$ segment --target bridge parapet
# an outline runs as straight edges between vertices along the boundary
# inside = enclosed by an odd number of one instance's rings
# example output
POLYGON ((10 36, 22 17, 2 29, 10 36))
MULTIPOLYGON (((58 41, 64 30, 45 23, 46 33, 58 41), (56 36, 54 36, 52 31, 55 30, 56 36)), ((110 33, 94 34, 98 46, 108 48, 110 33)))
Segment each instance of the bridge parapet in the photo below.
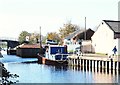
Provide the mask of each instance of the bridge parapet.
POLYGON ((18 39, 17 38, 7 37, 0 37, 0 40, 5 40, 14 41, 18 41, 18 39))

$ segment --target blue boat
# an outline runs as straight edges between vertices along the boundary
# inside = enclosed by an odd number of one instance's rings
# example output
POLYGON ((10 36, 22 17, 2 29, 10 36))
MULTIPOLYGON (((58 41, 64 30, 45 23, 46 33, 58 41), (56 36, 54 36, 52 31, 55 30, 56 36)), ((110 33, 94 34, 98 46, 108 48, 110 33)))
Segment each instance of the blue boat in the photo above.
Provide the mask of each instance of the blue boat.
POLYGON ((68 64, 67 57, 68 55, 67 50, 67 46, 62 46, 54 45, 50 45, 46 47, 45 56, 45 57, 42 55, 38 54, 38 62, 43 64, 52 65, 67 65, 68 64))

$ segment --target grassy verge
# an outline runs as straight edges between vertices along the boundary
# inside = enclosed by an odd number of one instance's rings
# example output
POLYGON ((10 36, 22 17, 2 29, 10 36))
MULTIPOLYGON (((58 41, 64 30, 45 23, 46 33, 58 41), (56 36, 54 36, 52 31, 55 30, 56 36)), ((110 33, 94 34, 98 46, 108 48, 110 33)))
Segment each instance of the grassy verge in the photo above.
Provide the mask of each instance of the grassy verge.
POLYGON ((95 54, 103 56, 106 56, 108 54, 100 53, 95 53, 95 54))

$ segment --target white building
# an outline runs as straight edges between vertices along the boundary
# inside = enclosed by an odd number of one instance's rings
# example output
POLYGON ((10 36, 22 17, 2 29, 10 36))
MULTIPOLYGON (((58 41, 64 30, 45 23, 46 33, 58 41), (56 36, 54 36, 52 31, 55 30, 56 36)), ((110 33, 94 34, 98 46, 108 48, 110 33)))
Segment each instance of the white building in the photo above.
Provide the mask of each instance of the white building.
POLYGON ((68 47, 68 51, 72 51, 71 50, 75 51, 76 48, 81 46, 80 45, 79 43, 82 42, 82 51, 85 52, 91 52, 92 51, 91 38, 91 37, 94 33, 94 31, 89 28, 90 29, 84 30, 80 30, 80 29, 72 33, 64 39, 64 45, 67 45, 68 47), (86 34, 86 40, 84 39, 85 37, 85 32, 86 34))
POLYGON ((112 49, 114 48, 115 45, 117 48, 117 54, 120 55, 120 29, 119 24, 120 26, 120 21, 105 20, 103 20, 98 27, 97 30, 92 37, 92 45, 94 49, 92 50, 96 53, 100 53, 107 54, 112 53, 112 49))

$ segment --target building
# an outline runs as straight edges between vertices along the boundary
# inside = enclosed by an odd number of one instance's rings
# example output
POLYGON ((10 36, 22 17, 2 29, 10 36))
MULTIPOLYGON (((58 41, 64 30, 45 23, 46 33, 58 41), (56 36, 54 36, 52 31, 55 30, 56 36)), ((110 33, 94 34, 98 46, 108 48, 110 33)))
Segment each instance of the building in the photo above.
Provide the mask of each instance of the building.
POLYGON ((97 30, 92 37, 92 41, 93 51, 96 53, 100 53, 107 54, 111 53, 112 55, 112 50, 116 45, 117 49, 117 54, 120 54, 120 49, 119 51, 120 47, 120 26, 119 28, 120 21, 107 20, 103 20, 98 27, 97 30))
POLYGON ((74 49, 80 46, 80 42, 82 42, 83 48, 84 53, 85 52, 89 52, 87 51, 91 52, 92 51, 91 48, 92 50, 91 46, 92 46, 91 42, 91 38, 94 33, 94 31, 89 28, 90 29, 84 30, 78 30, 72 33, 64 39, 64 45, 67 45, 68 46, 68 50, 73 50, 71 49, 76 50, 74 49), (85 38, 85 33, 86 35, 86 41, 85 38))
POLYGON ((38 53, 43 55, 44 54, 44 50, 41 48, 40 49, 40 44, 23 44, 18 46, 16 51, 16 55, 21 57, 24 58, 37 58, 37 55, 38 53))

